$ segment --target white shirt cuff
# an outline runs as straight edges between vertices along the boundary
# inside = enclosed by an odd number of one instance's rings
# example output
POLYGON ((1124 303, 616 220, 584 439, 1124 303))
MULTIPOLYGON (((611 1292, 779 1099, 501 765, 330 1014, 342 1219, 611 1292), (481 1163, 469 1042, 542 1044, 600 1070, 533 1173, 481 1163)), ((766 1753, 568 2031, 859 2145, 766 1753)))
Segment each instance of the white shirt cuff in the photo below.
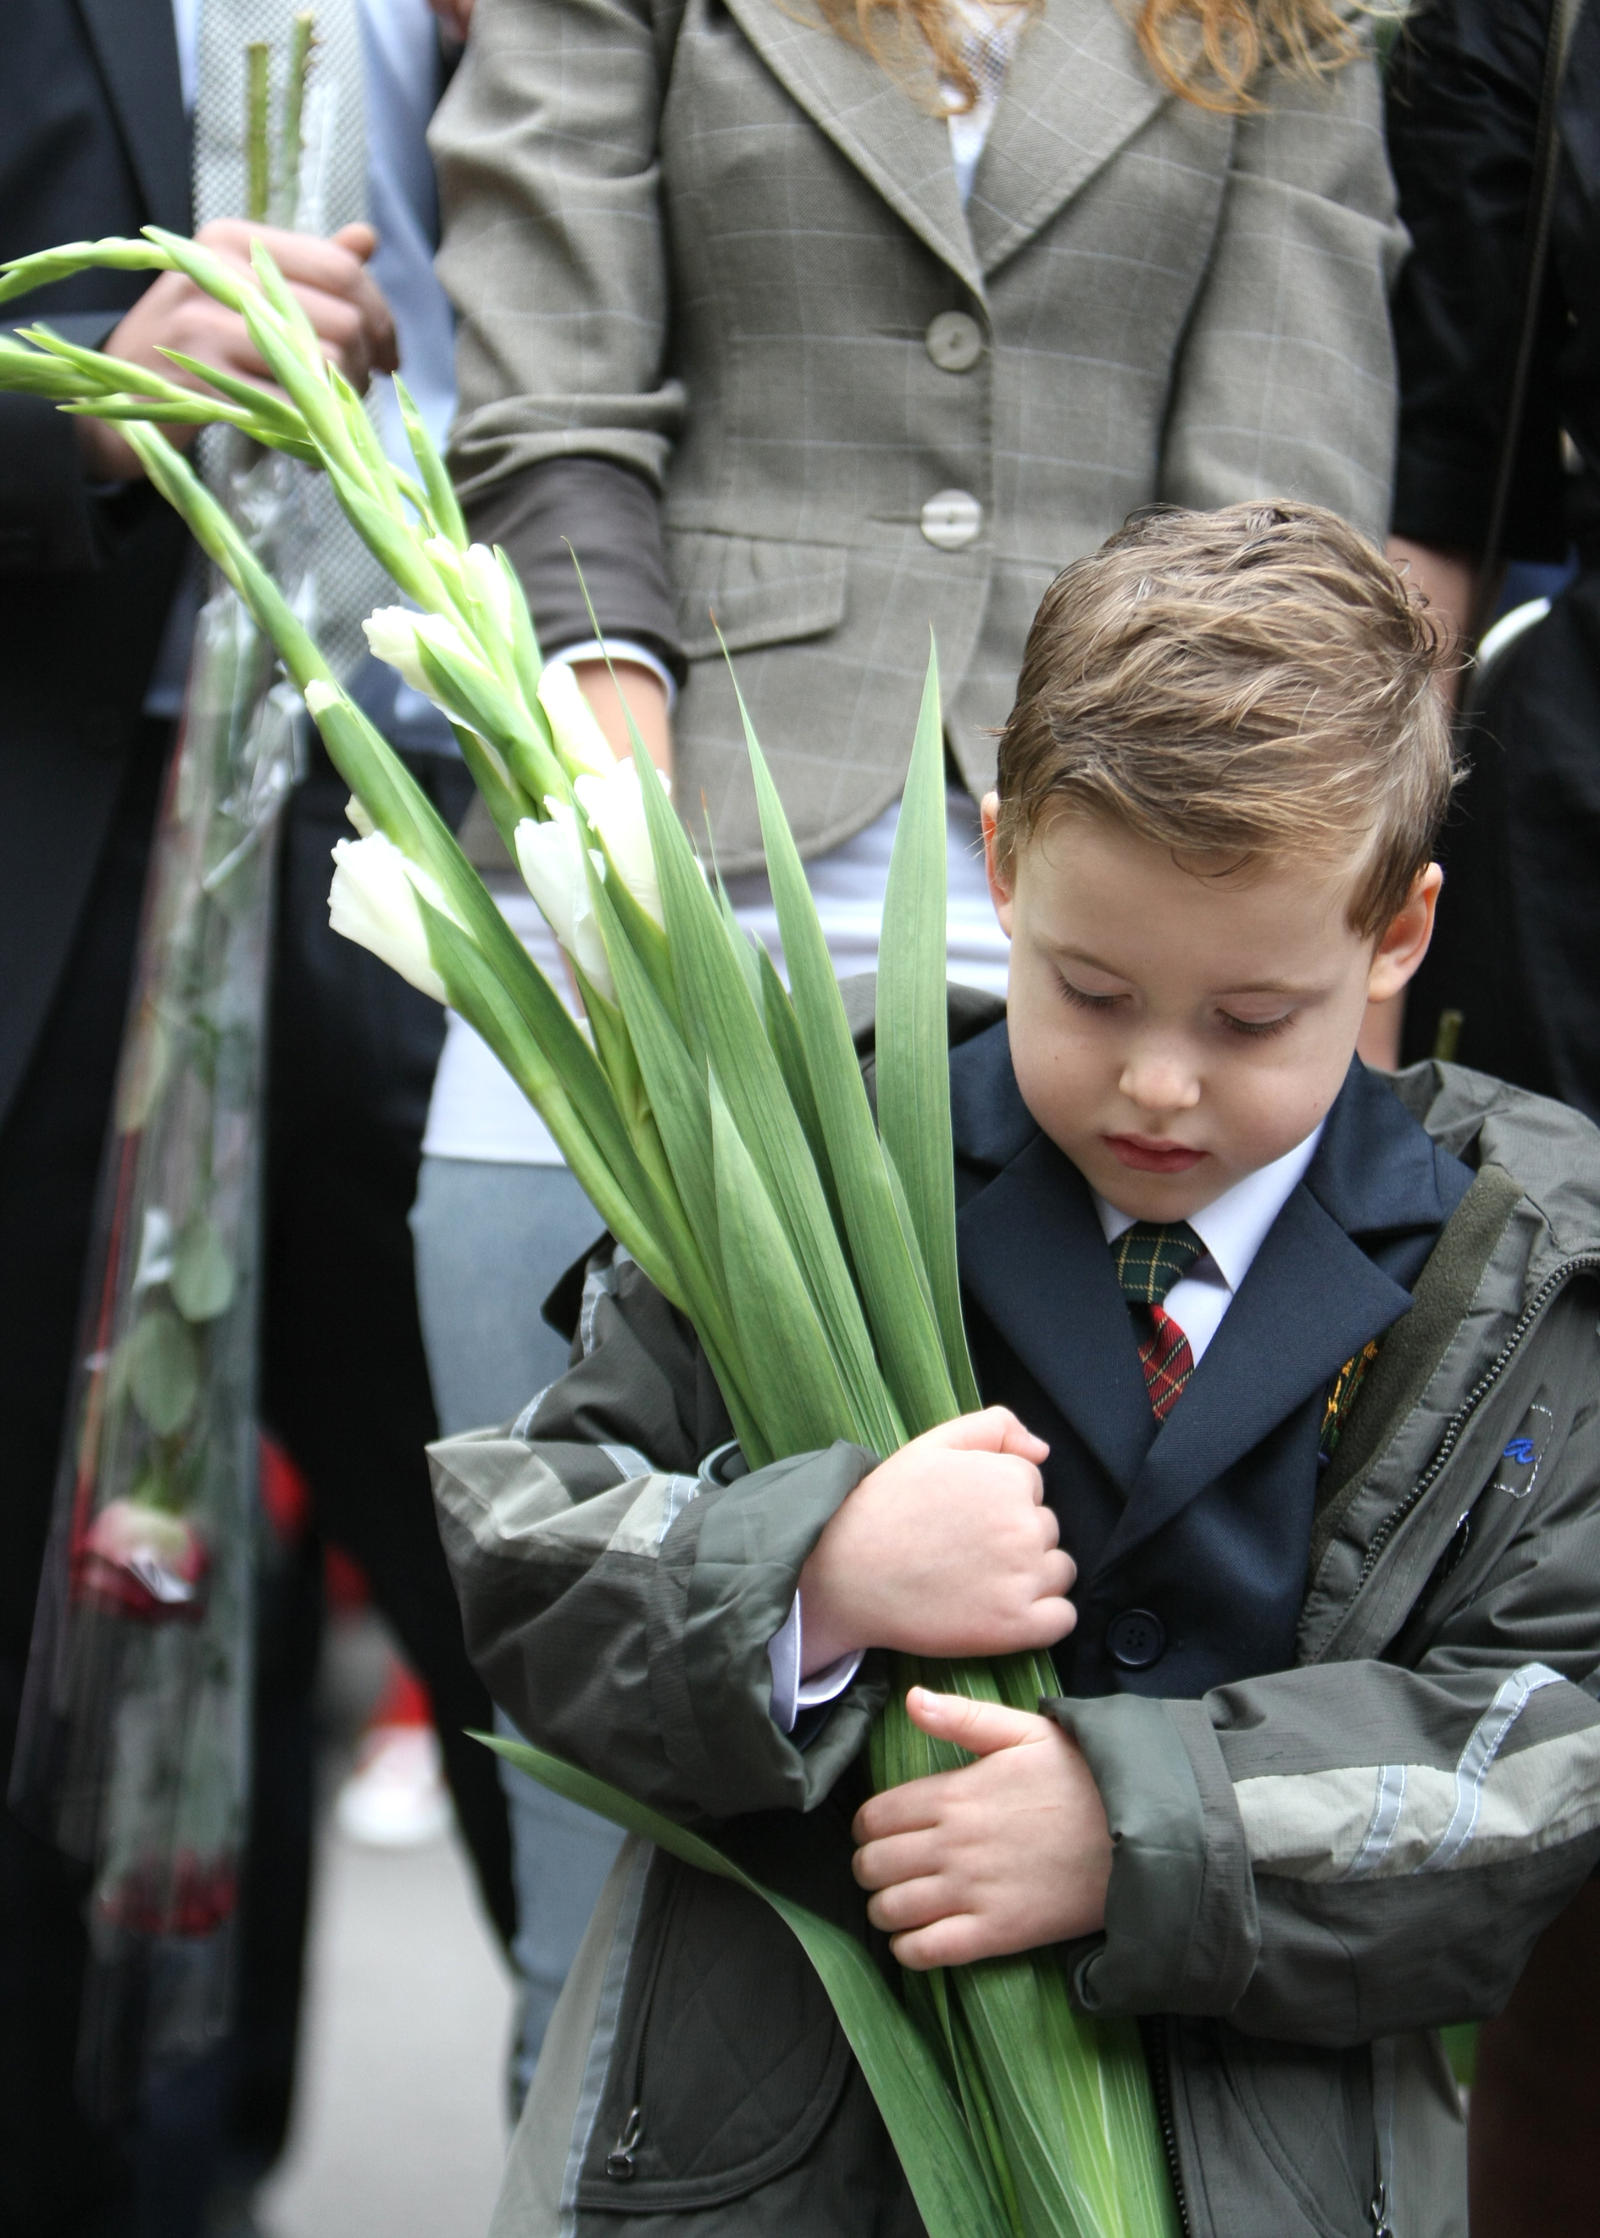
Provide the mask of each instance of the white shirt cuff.
POLYGON ((820 1706, 841 1696, 853 1680, 863 1660, 863 1651, 851 1651, 802 1680, 803 1644, 801 1601, 797 1592, 782 1627, 769 1643, 768 1653, 772 1676, 771 1712, 774 1720, 785 1733, 792 1732, 801 1710, 820 1706))
POLYGON ((613 662, 638 664, 646 668, 662 683, 666 693, 668 715, 674 713, 677 696, 677 683, 657 654, 640 644, 623 638, 612 638, 607 640, 594 639, 564 647, 547 655, 547 665, 572 665, 581 661, 601 660, 609 656, 613 662))

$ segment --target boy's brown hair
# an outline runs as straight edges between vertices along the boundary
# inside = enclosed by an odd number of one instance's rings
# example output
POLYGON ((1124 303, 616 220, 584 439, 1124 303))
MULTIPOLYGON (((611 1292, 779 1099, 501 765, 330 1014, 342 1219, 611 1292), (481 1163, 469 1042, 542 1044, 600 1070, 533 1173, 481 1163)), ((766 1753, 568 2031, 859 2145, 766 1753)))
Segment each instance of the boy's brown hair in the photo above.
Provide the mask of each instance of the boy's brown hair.
POLYGON ((1441 633, 1393 567, 1348 523, 1310 504, 1245 502, 1210 513, 1163 508, 1136 515, 1094 554, 1067 567, 1048 590, 1031 627, 1015 703, 1000 740, 998 850, 1002 869, 1049 814, 1095 812, 1191 861, 1234 867, 1293 854, 1357 868, 1348 921, 1363 936, 1377 937, 1402 906, 1418 873, 1426 866, 1456 777, 1449 720, 1435 681, 1443 657, 1441 633))

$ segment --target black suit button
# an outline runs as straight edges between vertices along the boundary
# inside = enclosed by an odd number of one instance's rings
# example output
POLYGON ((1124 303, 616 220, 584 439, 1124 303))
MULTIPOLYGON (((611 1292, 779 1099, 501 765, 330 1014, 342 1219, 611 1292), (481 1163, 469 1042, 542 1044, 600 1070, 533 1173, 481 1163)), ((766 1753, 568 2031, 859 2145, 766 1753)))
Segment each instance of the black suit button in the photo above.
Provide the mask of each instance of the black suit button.
POLYGON ((1107 1647, 1114 1662, 1126 1670, 1143 1670, 1153 1666, 1163 1654, 1166 1643, 1165 1627, 1157 1615, 1143 1608, 1123 1611, 1111 1621, 1106 1634, 1107 1647))

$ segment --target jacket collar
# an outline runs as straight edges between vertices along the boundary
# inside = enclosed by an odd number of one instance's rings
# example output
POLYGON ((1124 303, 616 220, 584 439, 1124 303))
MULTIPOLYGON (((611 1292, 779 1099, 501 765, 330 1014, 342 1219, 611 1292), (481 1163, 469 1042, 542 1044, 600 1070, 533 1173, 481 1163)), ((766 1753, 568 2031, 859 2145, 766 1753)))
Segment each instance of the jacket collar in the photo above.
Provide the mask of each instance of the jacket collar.
POLYGON ((1457 1201, 1465 1171, 1436 1148, 1381 1081, 1353 1062, 1308 1172, 1286 1200, 1180 1403, 1159 1427, 1151 1414, 1128 1318, 1087 1185, 1027 1115, 1014 1081, 1002 1024, 953 1053, 952 1078, 956 1150, 970 1190, 957 1223, 963 1280, 996 1329, 1124 1492, 1126 1505, 1103 1558, 1109 1565, 1143 1542, 1332 1378, 1342 1363, 1409 1309, 1410 1292, 1372 1256, 1395 1238, 1431 1238, 1457 1201))
POLYGON ((186 235, 192 228, 189 164, 190 135, 183 111, 172 0, 74 0, 106 88, 150 222, 186 235))
POLYGON ((1097 0, 1051 0, 1024 28, 978 166, 965 217, 984 273, 993 272, 1058 212, 1169 98, 1145 64, 1124 10, 1097 0))
POLYGON ((946 121, 918 99, 918 89, 858 47, 777 0, 726 0, 728 11, 777 80, 921 240, 981 299, 987 276, 1059 210, 1167 98, 1142 62, 1132 32, 1106 0, 1049 0, 1021 35, 979 164, 969 207, 964 210, 957 190, 946 121))

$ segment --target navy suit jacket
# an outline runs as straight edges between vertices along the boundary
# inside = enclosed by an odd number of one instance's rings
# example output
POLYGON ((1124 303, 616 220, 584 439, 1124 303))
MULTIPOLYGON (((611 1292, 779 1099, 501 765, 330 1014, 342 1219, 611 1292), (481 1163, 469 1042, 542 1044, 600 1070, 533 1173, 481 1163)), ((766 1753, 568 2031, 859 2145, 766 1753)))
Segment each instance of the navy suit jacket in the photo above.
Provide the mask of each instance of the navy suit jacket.
POLYGON ((1400 1318, 1440 1229, 1472 1181, 1467 1167, 1434 1144, 1380 1078, 1353 1061, 1308 1171, 1284 1204, 1176 1408, 1157 1424, 1146 1393, 1134 1329, 1086 1182, 1028 1114, 1015 1082, 1003 1020, 954 1050, 951 1065, 961 1275, 974 1364, 985 1400, 1007 1403, 1051 1448, 1045 1489, 1079 1569, 1077 1629, 1055 1653, 1065 1692, 1088 1696, 1123 1689, 1173 1698, 1293 1663, 1316 1493, 1319 1437, 1328 1388, 1341 1365, 1400 1318))

